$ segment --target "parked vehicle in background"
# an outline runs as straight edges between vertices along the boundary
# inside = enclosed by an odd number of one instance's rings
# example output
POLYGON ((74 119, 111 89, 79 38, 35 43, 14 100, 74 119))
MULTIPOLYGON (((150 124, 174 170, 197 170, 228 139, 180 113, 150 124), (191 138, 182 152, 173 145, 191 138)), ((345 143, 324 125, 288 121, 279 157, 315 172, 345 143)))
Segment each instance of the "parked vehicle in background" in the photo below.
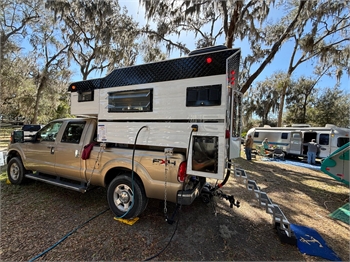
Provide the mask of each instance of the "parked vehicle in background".
POLYGON ((349 128, 341 128, 331 124, 328 124, 324 127, 314 127, 307 125, 298 125, 290 127, 273 127, 266 125, 263 127, 255 127, 249 130, 246 135, 252 135, 254 142, 254 148, 259 147, 266 137, 269 141, 269 146, 275 148, 282 148, 282 149, 286 155, 295 156, 306 156, 308 147, 304 144, 310 142, 313 138, 322 147, 317 157, 321 158, 325 158, 344 145, 349 142, 350 130, 349 128))
POLYGON ((24 134, 24 139, 26 140, 31 139, 31 136, 35 135, 41 128, 42 126, 38 124, 27 124, 22 126, 22 130, 24 134))

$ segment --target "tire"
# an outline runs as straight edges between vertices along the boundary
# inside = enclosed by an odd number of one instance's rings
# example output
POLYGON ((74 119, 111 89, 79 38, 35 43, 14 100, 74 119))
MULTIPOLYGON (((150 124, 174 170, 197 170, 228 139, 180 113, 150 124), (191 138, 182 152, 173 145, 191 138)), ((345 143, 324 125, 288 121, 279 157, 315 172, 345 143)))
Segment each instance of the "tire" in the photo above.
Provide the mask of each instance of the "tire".
POLYGON ((118 176, 109 184, 107 192, 107 197, 108 203, 110 208, 117 218, 121 218, 130 219, 139 216, 145 209, 147 205, 148 201, 143 187, 141 183, 137 178, 132 181, 131 174, 125 172, 125 174, 118 176))
POLYGON ((25 178, 24 176, 26 171, 20 158, 16 157, 13 157, 9 162, 7 166, 7 172, 8 178, 12 184, 18 185, 23 183, 24 181, 25 183, 25 178))

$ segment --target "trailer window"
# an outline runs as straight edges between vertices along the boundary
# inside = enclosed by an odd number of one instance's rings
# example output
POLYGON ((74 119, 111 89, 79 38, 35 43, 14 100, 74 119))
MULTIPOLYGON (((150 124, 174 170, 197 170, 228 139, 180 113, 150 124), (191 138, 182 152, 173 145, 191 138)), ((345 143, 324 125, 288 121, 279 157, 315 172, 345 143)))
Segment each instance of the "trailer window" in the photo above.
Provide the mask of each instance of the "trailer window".
POLYGON ((344 145, 349 142, 349 137, 341 137, 337 139, 337 147, 340 147, 344 145))
POLYGON ((186 106, 188 107, 209 106, 214 106, 221 105, 221 92, 222 86, 220 85, 211 85, 209 86, 203 86, 189 87, 187 88, 186 101, 186 106))
POLYGON ((259 137, 259 132, 255 132, 254 135, 254 137, 259 137))
POLYGON ((153 89, 143 89, 141 90, 124 91, 116 92, 112 92, 108 94, 108 112, 125 112, 123 113, 132 112, 152 112, 153 89))
POLYGON ((329 145, 329 134, 320 134, 319 139, 319 144, 322 145, 329 145))
POLYGON ((281 139, 288 139, 288 133, 282 133, 281 135, 281 139))

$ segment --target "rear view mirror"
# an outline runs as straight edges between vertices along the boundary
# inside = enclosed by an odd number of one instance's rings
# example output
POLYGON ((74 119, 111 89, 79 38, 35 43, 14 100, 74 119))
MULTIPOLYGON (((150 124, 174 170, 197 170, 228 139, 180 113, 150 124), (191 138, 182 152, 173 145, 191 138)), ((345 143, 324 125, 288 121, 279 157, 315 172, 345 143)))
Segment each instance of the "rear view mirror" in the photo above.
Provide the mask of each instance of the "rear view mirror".
POLYGON ((12 132, 11 137, 11 143, 23 143, 24 141, 24 132, 21 130, 16 130, 12 132))

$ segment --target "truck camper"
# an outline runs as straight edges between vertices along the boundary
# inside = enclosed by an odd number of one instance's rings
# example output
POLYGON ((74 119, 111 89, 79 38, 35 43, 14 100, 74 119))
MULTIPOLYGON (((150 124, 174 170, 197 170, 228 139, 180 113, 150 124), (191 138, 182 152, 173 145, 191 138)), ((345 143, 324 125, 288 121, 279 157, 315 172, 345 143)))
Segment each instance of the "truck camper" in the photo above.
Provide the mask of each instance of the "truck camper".
POLYGON ((303 157, 307 155, 307 145, 304 145, 314 139, 315 139, 317 143, 321 145, 321 149, 318 153, 317 157, 322 159, 327 157, 349 141, 350 128, 342 128, 329 124, 324 127, 313 127, 309 125, 294 125, 291 127, 271 127, 267 125, 263 127, 255 127, 250 129, 247 133, 247 135, 251 135, 254 141, 254 147, 256 148, 261 145, 263 140, 267 138, 269 142, 269 146, 273 148, 282 148, 285 154, 290 156, 303 157))
POLYGON ((13 184, 20 185, 27 179, 37 180, 84 193, 92 187, 98 186, 107 188, 107 200, 111 210, 117 218, 133 218, 138 216, 146 209, 149 198, 164 200, 164 211, 167 221, 172 224, 176 209, 171 217, 167 215, 167 201, 176 203, 177 209, 183 205, 191 205, 198 196, 205 203, 210 203, 214 196, 229 201, 231 207, 241 205, 232 195, 225 194, 221 189, 232 175, 240 179, 259 201, 269 214, 273 215, 275 225, 282 234, 292 237, 290 223, 278 206, 257 186, 255 181, 249 179, 244 170, 235 166, 234 159, 240 156, 241 148, 241 129, 242 95, 238 87, 237 81, 239 73, 240 49, 217 46, 195 50, 185 57, 140 65, 116 69, 105 77, 72 83, 68 89, 71 95, 71 112, 76 118, 53 120, 35 134, 31 140, 23 140, 23 131, 12 134, 7 157, 7 170, 9 181, 13 184), (207 183, 207 178, 222 180, 214 185, 207 183))

